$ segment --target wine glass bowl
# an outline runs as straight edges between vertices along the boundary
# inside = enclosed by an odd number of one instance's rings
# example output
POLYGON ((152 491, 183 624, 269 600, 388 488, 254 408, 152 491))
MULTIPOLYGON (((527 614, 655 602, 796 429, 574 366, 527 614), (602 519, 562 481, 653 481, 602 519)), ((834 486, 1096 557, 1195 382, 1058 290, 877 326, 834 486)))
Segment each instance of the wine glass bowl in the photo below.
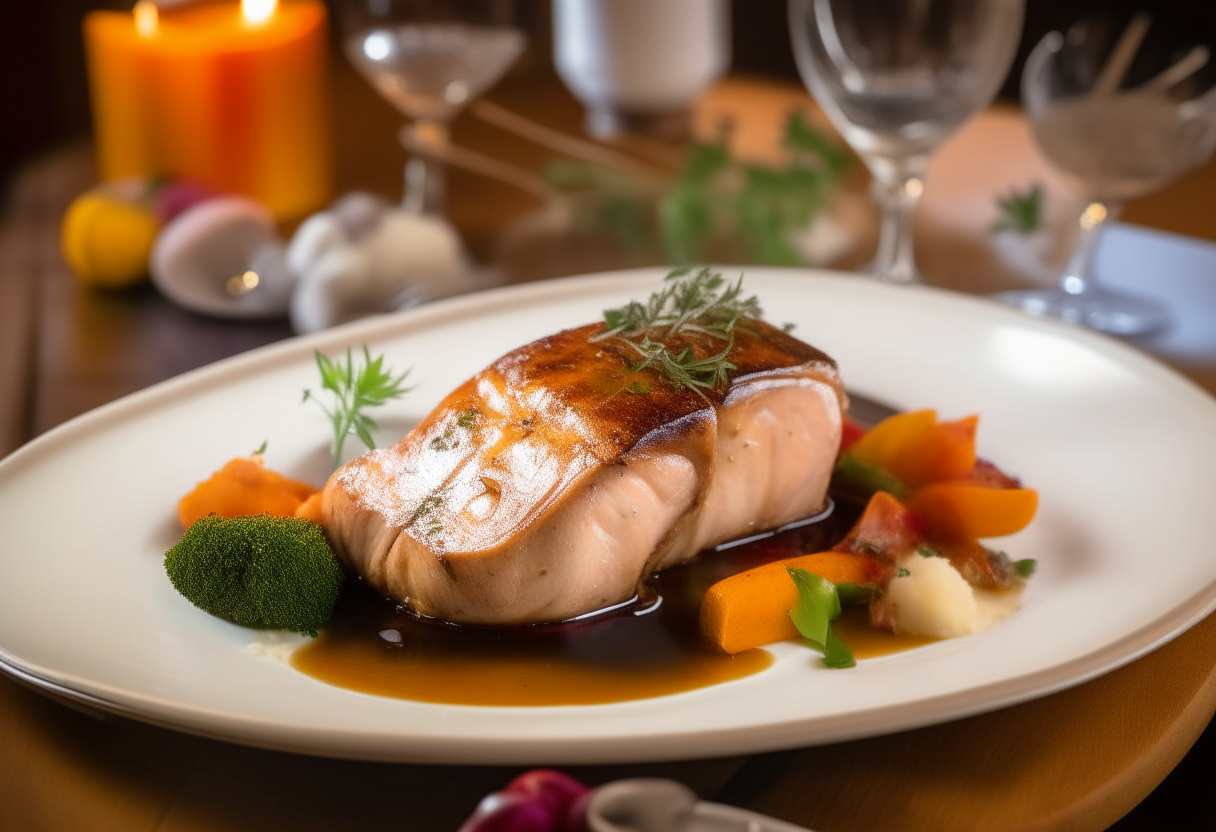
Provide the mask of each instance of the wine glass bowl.
POLYGON ((345 49, 350 60, 384 97, 405 115, 415 118, 447 120, 496 81, 525 47, 525 36, 514 29, 437 23, 426 25, 412 24, 371 29, 356 33, 346 40, 345 49))
MULTIPOLYGON (((1216 146, 1216 91, 1210 90, 1203 96, 1187 99, 1175 88, 1152 81, 1131 90, 1110 92, 1094 91, 1093 49, 1085 49, 1088 26, 1076 26, 1067 38, 1056 31, 1048 34, 1032 52, 1022 76, 1023 105, 1043 155, 1090 200, 1106 202, 1122 201, 1154 193, 1188 170, 1203 164, 1216 146)), ((1195 55, 1207 56, 1203 47, 1195 55)))
POLYGON ((877 278, 894 282, 922 282, 911 251, 911 216, 923 189, 923 178, 931 156, 948 137, 993 99, 1012 62, 1021 30, 1024 0, 789 0, 790 24, 796 59, 806 86, 849 144, 858 152, 874 176, 873 193, 884 211, 878 251, 872 268, 877 278))
POLYGON ((403 207, 422 213, 443 214, 446 193, 444 169, 439 159, 448 145, 449 122, 470 102, 496 82, 522 53, 527 41, 524 32, 515 25, 515 8, 512 0, 345 0, 340 14, 344 50, 349 60, 383 97, 413 122, 402 136, 412 155, 407 167, 403 207))
POLYGON ((1120 89, 1150 24, 1144 15, 1135 17, 1117 40, 1109 36, 1109 29, 1092 21, 1075 24, 1066 34, 1051 32, 1042 39, 1029 56, 1022 77, 1023 106, 1042 154, 1073 186, 1087 203, 1078 221, 1079 238, 1057 288, 1000 293, 997 298, 1035 315, 1055 317, 1118 335, 1141 335, 1158 330, 1170 324, 1169 311, 1157 301, 1115 293, 1096 285, 1091 272, 1092 254, 1105 223, 1117 216, 1124 201, 1151 194, 1188 171, 1205 163, 1216 147, 1216 86, 1205 89, 1196 75, 1210 59, 1206 47, 1195 47, 1132 89, 1120 89))

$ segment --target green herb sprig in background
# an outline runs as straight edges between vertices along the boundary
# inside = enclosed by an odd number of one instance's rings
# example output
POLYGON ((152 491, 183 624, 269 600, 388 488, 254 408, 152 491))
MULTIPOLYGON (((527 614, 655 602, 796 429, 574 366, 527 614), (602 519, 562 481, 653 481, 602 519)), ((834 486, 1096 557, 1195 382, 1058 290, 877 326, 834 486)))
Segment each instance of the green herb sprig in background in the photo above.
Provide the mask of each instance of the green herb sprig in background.
POLYGON ((1006 197, 997 197, 999 215, 993 231, 1012 231, 1022 234, 1029 234, 1041 228, 1043 223, 1043 197, 1041 188, 1036 182, 1023 192, 1011 191, 1006 197))
POLYGON ((851 154, 815 129, 796 111, 787 120, 783 139, 784 161, 774 166, 735 159, 729 149, 729 129, 724 129, 717 140, 692 143, 672 179, 661 183, 639 181, 588 163, 567 159, 554 160, 545 174, 549 183, 565 193, 596 197, 580 203, 575 225, 582 231, 606 233, 631 258, 642 262, 660 257, 673 264, 713 261, 789 265, 806 265, 793 239, 829 204, 852 160, 851 154))
POLYGON ((354 366, 351 349, 347 350, 345 362, 332 360, 319 352, 315 354, 321 378, 321 389, 329 393, 329 406, 310 390, 304 390, 303 401, 314 400, 328 417, 333 425, 332 455, 335 468, 339 463, 346 438, 353 432, 370 449, 375 447, 372 431, 377 429, 377 423, 364 413, 367 408, 381 406, 390 400, 402 397, 412 388, 402 386, 410 370, 394 376, 391 369, 384 367, 384 355, 373 358, 365 345, 362 364, 354 366))

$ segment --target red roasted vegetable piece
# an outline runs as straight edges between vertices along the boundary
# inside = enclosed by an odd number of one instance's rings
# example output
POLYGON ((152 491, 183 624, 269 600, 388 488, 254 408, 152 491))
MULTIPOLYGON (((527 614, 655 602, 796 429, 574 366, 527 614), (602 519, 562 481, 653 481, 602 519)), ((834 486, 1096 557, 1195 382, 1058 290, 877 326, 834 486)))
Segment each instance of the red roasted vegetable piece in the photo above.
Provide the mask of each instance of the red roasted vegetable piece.
POLYGON ((890 561, 915 549, 922 540, 917 518, 893 496, 880 490, 872 496, 862 515, 847 535, 832 549, 842 552, 859 552, 878 556, 890 561))
POLYGON ((864 436, 867 431, 864 427, 847 417, 843 420, 840 445, 840 453, 846 452, 859 440, 864 436))

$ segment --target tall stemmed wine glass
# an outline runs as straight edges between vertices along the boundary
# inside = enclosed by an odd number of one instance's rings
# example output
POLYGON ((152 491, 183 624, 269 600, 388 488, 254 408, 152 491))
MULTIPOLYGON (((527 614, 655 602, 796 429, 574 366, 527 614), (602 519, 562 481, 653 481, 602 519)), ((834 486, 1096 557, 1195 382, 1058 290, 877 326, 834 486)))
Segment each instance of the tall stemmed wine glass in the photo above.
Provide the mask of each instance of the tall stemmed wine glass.
POLYGON ((1132 89, 1119 89, 1150 23, 1146 15, 1135 18, 1116 42, 1109 28, 1093 21, 1074 25, 1067 34, 1049 32, 1030 54, 1022 78, 1022 99, 1039 147, 1050 162, 1068 178, 1088 202, 1079 219, 1079 237, 1057 288, 1004 292, 996 297, 1034 315, 1055 317, 1117 335, 1132 336, 1157 331, 1171 322, 1167 308, 1154 300, 1112 292, 1096 284, 1090 271, 1095 245, 1106 222, 1117 215, 1123 201, 1155 192, 1183 173, 1205 163, 1216 147, 1216 87, 1204 88, 1195 75, 1209 62, 1207 47, 1196 47, 1146 82, 1132 89))
POLYGON ((1024 9, 1024 0, 789 0, 789 17, 794 49, 801 75, 809 90, 850 145, 860 154, 873 175, 872 191, 882 210, 879 246, 871 269, 878 279, 898 283, 924 282, 915 264, 912 243, 912 215, 924 188, 924 176, 932 155, 951 134, 991 101, 1008 71, 1020 37, 1024 9))
POLYGON ((412 154, 406 168, 403 207, 420 213, 443 214, 447 182, 441 158, 448 146, 450 121, 459 111, 499 79, 527 45, 525 33, 516 26, 515 4, 509 0, 343 0, 339 11, 346 55, 384 98, 413 120, 403 134, 403 141, 412 154))

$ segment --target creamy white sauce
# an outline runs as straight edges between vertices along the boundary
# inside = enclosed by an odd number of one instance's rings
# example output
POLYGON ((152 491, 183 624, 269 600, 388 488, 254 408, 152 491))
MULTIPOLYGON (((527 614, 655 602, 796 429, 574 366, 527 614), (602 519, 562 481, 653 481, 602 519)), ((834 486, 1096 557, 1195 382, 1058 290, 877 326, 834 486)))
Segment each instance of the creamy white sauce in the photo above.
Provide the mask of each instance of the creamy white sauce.
POLYGON ((269 630, 259 632, 257 639, 246 646, 247 652, 257 656, 269 659, 285 664, 290 664, 290 659, 295 650, 312 639, 307 636, 290 632, 269 630))

